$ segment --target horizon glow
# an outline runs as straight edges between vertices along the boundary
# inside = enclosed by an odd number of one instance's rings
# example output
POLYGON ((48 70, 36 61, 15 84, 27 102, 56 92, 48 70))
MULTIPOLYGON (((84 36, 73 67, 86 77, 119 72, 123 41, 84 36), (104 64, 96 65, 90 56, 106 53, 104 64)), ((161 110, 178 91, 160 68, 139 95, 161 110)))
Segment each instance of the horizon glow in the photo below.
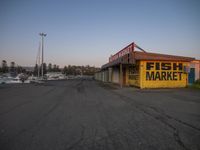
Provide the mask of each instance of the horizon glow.
POLYGON ((56 64, 62 67, 66 65, 87 65, 99 67, 107 62, 111 54, 114 54, 132 42, 134 42, 148 52, 194 57, 200 60, 200 29, 200 0, 154 0, 150 1, 144 0, 139 1, 129 0, 106 1, 90 0, 83 1, 79 0, 74 1, 70 0, 69 1, 59 0, 58 1, 48 0, 41 1, 37 0, 23 0, 19 1, 15 0, 2 0, 0 3, 0 18, 1 22, 0 27, 0 61, 5 60, 9 63, 13 61, 17 64, 23 66, 34 66, 36 61, 40 38, 39 33, 44 31, 47 35, 44 39, 44 62, 49 63, 56 64))

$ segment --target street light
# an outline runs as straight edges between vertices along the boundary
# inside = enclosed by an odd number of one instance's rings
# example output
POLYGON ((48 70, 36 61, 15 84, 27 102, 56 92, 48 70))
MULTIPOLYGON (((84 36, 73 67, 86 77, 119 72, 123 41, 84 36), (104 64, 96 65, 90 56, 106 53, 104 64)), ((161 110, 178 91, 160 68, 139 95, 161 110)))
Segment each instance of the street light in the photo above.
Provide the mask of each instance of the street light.
POLYGON ((40 37, 41 35, 42 41, 42 58, 41 67, 42 79, 43 79, 44 74, 43 70, 43 66, 44 54, 44 37, 48 34, 43 33, 39 33, 40 37))

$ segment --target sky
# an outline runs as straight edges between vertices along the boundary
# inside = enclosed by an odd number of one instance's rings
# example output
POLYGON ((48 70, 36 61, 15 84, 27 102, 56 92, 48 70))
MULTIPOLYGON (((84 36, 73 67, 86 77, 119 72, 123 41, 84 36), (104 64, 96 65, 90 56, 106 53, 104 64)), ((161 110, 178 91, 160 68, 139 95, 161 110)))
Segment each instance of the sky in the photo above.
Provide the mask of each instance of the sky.
POLYGON ((39 35, 40 31, 47 34, 44 40, 44 62, 49 63, 56 64, 62 67, 65 65, 89 65, 99 67, 108 62, 109 55, 114 54, 130 43, 134 42, 148 52, 160 53, 193 57, 200 60, 200 0, 111 0, 0 0, 0 61, 7 60, 8 64, 12 61, 21 66, 34 66, 36 62, 36 58, 41 37, 39 35))

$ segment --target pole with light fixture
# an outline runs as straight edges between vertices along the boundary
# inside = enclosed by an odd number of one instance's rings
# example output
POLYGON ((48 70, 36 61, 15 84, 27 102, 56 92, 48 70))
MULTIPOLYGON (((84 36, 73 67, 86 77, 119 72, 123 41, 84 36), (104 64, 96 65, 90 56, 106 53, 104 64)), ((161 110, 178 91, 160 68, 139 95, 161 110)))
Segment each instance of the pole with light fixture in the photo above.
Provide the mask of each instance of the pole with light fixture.
POLYGON ((40 37, 41 35, 42 41, 42 61, 41 59, 42 63, 41 61, 41 67, 42 79, 45 79, 43 78, 44 76, 44 70, 43 72, 44 66, 43 67, 44 63, 43 60, 44 62, 44 37, 48 34, 43 33, 39 33, 40 37))

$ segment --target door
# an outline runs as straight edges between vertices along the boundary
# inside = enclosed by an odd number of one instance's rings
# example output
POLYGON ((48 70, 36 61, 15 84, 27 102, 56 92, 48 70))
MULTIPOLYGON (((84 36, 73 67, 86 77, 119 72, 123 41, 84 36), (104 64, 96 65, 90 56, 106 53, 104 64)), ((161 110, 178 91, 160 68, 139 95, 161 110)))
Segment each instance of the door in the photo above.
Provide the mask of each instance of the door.
POLYGON ((190 68, 190 71, 188 77, 189 84, 191 84, 195 82, 195 68, 190 68))

